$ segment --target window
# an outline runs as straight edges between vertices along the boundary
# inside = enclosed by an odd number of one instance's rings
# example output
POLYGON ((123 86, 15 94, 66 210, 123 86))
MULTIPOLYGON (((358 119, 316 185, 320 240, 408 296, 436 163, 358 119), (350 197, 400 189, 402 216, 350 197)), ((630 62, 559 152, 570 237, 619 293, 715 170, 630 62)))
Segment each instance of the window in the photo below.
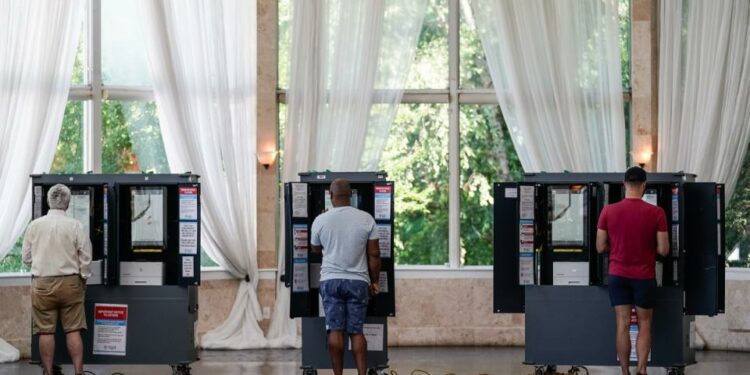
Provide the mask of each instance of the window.
MULTIPOLYGON (((164 146, 146 56, 145 42, 141 33, 137 2, 112 0, 88 0, 86 16, 83 25, 73 69, 69 100, 66 106, 59 140, 50 173, 139 173, 143 172, 170 173, 164 146)), ((21 262, 22 237, 13 249, 0 263, 0 272, 28 271, 21 262)), ((203 252, 201 257, 203 266, 218 266, 203 252)))
MULTIPOLYGON (((397 183, 395 245, 396 263, 402 265, 448 265, 453 267, 493 264, 492 225, 492 183, 520 180, 524 174, 496 99, 490 74, 477 30, 463 0, 430 0, 418 43, 416 57, 380 166, 397 183)), ((289 52, 291 47, 291 0, 279 0, 279 100, 279 122, 283 126, 285 111, 283 89, 288 87, 289 52)), ((619 8, 626 124, 629 129, 630 45, 630 0, 620 0, 619 8)))
POLYGON ((750 144, 748 148, 732 198, 727 200, 725 218, 725 247, 727 254, 727 262, 730 267, 741 267, 746 268, 750 267, 750 144))

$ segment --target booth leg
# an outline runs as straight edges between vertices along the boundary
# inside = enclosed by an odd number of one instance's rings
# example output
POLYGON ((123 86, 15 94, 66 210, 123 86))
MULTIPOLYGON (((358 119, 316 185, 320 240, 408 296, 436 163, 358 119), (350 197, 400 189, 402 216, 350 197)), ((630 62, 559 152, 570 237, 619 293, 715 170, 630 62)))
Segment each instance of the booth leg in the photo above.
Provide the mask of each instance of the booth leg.
POLYGON ((303 372, 303 375, 317 375, 318 373, 316 369, 312 368, 302 368, 303 372))
POLYGON ((667 372, 667 375, 684 375, 685 373, 684 368, 685 370, 684 366, 679 366, 681 367, 668 367, 666 368, 667 372))

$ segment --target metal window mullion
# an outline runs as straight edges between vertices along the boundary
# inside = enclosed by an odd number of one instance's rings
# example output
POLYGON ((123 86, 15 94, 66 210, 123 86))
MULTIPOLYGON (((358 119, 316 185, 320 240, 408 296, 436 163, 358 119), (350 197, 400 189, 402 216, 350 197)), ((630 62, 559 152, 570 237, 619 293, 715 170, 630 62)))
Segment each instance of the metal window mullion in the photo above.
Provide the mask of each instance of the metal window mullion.
POLYGON ((91 0, 90 12, 88 18, 88 70, 90 85, 90 101, 85 102, 84 141, 84 170, 98 173, 102 173, 102 90, 101 67, 101 0, 91 0))
POLYGON ((460 265, 460 166, 460 158, 459 89, 459 0, 449 0, 448 24, 449 70, 449 88, 450 92, 449 115, 449 196, 448 203, 449 208, 448 217, 449 268, 460 268, 460 265))

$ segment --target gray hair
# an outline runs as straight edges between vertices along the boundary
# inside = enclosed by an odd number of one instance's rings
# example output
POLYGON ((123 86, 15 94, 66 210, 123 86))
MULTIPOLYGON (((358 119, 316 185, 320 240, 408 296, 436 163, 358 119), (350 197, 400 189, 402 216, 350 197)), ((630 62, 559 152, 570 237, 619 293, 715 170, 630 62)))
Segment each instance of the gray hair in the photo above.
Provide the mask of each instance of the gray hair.
POLYGON ((62 184, 56 184, 48 191, 47 198, 48 205, 50 209, 67 210, 70 202, 71 197, 71 193, 70 189, 66 186, 62 184))

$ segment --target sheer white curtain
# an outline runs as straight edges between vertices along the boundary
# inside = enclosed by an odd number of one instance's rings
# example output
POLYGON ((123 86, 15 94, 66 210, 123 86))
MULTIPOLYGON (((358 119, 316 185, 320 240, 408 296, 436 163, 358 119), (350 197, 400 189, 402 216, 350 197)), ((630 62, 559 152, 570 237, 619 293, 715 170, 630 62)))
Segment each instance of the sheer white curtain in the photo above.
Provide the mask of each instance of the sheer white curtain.
POLYGON ((684 171, 698 174, 699 180, 725 182, 727 197, 731 197, 748 147, 750 135, 750 4, 747 0, 718 0, 710 2, 698 1, 660 1, 659 136, 657 167, 659 171, 684 171))
MULTIPOLYGON (((50 2, 39 0, 0 0, 0 90, 0 208, 0 260, 4 257, 24 230, 30 218, 31 173, 47 172, 53 160, 63 117, 84 9, 84 1, 72 0, 50 2)), ((18 351, 0 339, 0 362, 18 360, 18 351)))
POLYGON ((622 98, 621 67, 618 37, 617 0, 470 0, 471 10, 479 32, 499 102, 521 162, 525 171, 560 172, 566 170, 577 172, 623 171, 626 163, 624 112, 622 98))
POLYGON ((172 172, 192 171, 202 176, 202 239, 204 249, 234 276, 242 278, 232 310, 224 323, 204 336, 201 343, 204 348, 248 349, 265 347, 265 339, 258 323, 262 315, 256 291, 258 274, 255 223, 256 213, 256 2, 241 0, 193 0, 189 1, 167 0, 157 1, 145 0, 140 3, 150 66, 166 152, 172 172))
MULTIPOLYGON (((427 0, 325 0, 317 1, 295 0, 293 4, 292 49, 289 88, 287 92, 288 120, 284 138, 282 181, 296 181, 298 172, 312 170, 354 171, 377 169, 403 90, 413 59, 427 4, 427 0)), ((271 347, 300 346, 297 324, 289 318, 289 290, 279 283, 277 287, 277 300, 268 336, 271 347)), ((279 273, 284 271, 283 240, 282 234, 279 249, 279 273)))

